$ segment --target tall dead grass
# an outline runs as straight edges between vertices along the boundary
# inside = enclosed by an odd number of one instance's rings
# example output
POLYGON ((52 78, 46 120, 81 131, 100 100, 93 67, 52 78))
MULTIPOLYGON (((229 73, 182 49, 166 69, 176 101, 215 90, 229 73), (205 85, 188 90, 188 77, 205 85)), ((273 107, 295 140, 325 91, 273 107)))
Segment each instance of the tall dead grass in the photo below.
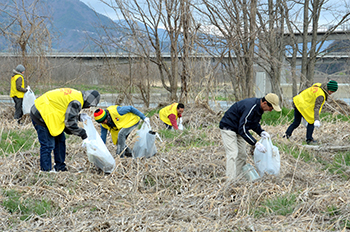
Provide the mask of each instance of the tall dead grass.
MULTIPOLYGON (((186 231, 349 231, 349 225, 345 228, 344 221, 350 218, 350 186, 349 179, 329 172, 322 163, 318 162, 318 157, 331 163, 336 153, 308 150, 312 155, 311 161, 306 162, 300 157, 296 158, 280 149, 281 169, 279 176, 266 175, 255 183, 248 182, 243 178, 229 182, 225 177, 225 154, 221 139, 218 123, 222 115, 213 113, 202 107, 188 106, 184 114, 184 124, 192 129, 186 134, 179 133, 175 138, 169 139, 163 138, 163 142, 157 141, 157 154, 153 157, 146 159, 115 158, 117 167, 112 174, 106 175, 94 167, 88 160, 80 138, 73 136, 67 137, 67 164, 70 172, 48 173, 39 171, 39 148, 2 155, 0 161, 1 203, 8 198, 3 192, 10 189, 19 192, 22 198, 41 199, 49 200, 55 209, 41 216, 33 214, 26 220, 19 220, 20 212, 12 213, 0 205, 0 230, 6 231, 186 231), (292 195, 296 196, 291 213, 283 215, 271 210, 271 205, 265 204, 266 200, 273 201, 279 197, 286 197, 292 195), (198 147, 189 142, 200 139, 208 142, 206 146, 198 147), (263 214, 257 215, 256 210, 266 208, 263 214)), ((315 131, 315 137, 325 146, 337 145, 341 146, 349 143, 349 125, 343 121, 336 124, 324 123, 320 130, 315 131)), ((300 153, 307 148, 301 144, 305 136, 305 129, 301 127, 297 129, 290 140, 284 140, 282 136, 288 125, 263 126, 272 136, 274 144, 300 153)), ((16 126, 8 115, 9 109, 1 109, 0 131, 13 130, 24 130, 32 126, 27 120, 25 126, 16 126)), ((156 131, 163 127, 156 115, 151 118, 151 122, 156 131)), ((113 155, 116 149, 108 137, 107 146, 113 155)), ((135 130, 128 140, 131 145, 135 135, 135 130)), ((253 164, 251 155, 247 160, 253 164)), ((252 152, 248 147, 247 152, 252 152)))

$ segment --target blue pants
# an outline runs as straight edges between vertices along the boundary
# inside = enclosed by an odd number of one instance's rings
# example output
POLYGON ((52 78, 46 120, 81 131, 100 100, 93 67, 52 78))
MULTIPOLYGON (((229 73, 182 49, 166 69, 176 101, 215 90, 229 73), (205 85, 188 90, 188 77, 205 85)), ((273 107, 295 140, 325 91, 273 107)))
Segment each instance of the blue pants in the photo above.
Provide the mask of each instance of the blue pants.
POLYGON ((43 171, 49 171, 52 169, 51 152, 54 151, 54 160, 55 164, 54 167, 56 171, 62 171, 66 169, 65 159, 66 153, 65 135, 63 131, 59 136, 54 137, 50 134, 48 128, 44 126, 39 125, 32 120, 33 125, 37 132, 40 145, 40 169, 43 171))
MULTIPOLYGON (((293 131, 300 125, 302 119, 302 115, 301 114, 295 106, 294 109, 294 119, 293 123, 289 126, 286 132, 286 135, 291 136, 293 131)), ((314 124, 309 124, 308 122, 306 136, 306 140, 309 141, 313 140, 312 133, 313 135, 314 128, 314 124)))

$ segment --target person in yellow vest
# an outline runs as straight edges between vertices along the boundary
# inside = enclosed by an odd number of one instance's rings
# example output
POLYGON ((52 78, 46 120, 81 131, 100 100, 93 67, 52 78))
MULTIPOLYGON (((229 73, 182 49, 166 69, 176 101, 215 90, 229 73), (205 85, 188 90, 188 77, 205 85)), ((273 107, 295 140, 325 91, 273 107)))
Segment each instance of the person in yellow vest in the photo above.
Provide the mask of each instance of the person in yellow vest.
POLYGON ((114 106, 109 106, 106 110, 102 109, 97 109, 94 113, 94 117, 97 123, 101 123, 101 137, 105 144, 106 142, 107 130, 110 131, 113 143, 117 145, 116 154, 120 156, 121 158, 126 157, 132 157, 132 152, 130 148, 126 144, 126 140, 130 133, 138 126, 141 119, 149 125, 151 121, 145 115, 133 106, 124 106, 112 105, 114 106))
POLYGON ((288 128, 285 133, 283 137, 289 139, 293 132, 300 124, 303 117, 307 122, 306 140, 307 144, 317 144, 317 141, 313 139, 313 135, 314 127, 320 127, 321 125, 319 115, 325 102, 329 96, 333 93, 337 91, 338 87, 338 82, 331 80, 327 83, 315 83, 310 87, 302 91, 297 95, 293 98, 294 116, 294 120, 292 124, 288 128))
POLYGON ((15 108, 14 119, 16 119, 19 124, 20 124, 21 117, 23 116, 22 106, 23 102, 24 93, 28 91, 27 87, 26 89, 25 87, 25 83, 23 75, 24 75, 25 71, 25 67, 21 64, 19 64, 13 71, 13 75, 11 78, 11 85, 10 96, 13 100, 15 104, 15 108))
POLYGON ((80 91, 70 88, 62 88, 49 91, 36 99, 34 104, 31 109, 30 115, 34 126, 37 132, 40 145, 40 169, 43 171, 68 171, 65 162, 66 152, 65 133, 77 135, 83 139, 83 140, 87 138, 87 134, 85 130, 78 126, 78 121, 82 121, 80 111, 83 109, 93 107, 98 105, 100 98, 99 92, 95 90, 80 91), (52 150, 54 154, 54 169, 52 169, 51 154, 52 150))
POLYGON ((182 114, 184 111, 185 106, 181 103, 174 103, 172 104, 167 106, 163 108, 159 111, 159 116, 160 118, 164 123, 167 129, 171 129, 173 128, 176 130, 178 130, 177 119, 180 118, 180 122, 182 122, 182 114))

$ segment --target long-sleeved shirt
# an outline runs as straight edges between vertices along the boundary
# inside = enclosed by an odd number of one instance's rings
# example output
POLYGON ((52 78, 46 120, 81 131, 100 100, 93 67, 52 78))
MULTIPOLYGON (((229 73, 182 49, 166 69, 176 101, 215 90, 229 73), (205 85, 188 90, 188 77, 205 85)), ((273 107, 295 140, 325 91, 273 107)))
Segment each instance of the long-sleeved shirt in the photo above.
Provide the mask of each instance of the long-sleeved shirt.
MULTIPOLYGON (((124 115, 128 113, 132 113, 138 116, 143 120, 147 117, 140 111, 134 107, 132 106, 118 106, 117 109, 119 115, 124 115)), ((108 130, 101 125, 101 139, 102 139, 105 144, 106 142, 107 132, 108 130)), ((111 118, 109 113, 108 112, 107 121, 107 125, 111 128, 115 128, 116 126, 112 119, 111 118)), ((117 130, 121 129, 122 128, 117 128, 117 130)))
POLYGON ((234 131, 245 139, 245 141, 252 145, 255 145, 257 141, 249 132, 249 130, 253 130, 259 135, 261 135, 262 129, 260 125, 260 122, 262 115, 264 112, 260 104, 261 98, 248 98, 235 103, 227 110, 221 120, 219 125, 220 129, 226 129, 234 131))

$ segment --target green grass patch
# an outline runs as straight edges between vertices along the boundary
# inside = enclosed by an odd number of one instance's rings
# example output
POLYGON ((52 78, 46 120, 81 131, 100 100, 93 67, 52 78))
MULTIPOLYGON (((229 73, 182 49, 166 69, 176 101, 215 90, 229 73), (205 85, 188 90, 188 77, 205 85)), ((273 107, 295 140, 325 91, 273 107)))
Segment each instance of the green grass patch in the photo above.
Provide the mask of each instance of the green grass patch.
POLYGON ((144 113, 146 117, 150 117, 149 118, 153 116, 154 114, 159 113, 160 109, 152 109, 150 110, 145 113, 144 113))
POLYGON ((295 158, 297 159, 298 157, 304 161, 307 162, 311 161, 315 159, 315 156, 310 152, 306 150, 300 149, 298 147, 294 146, 290 146, 285 144, 278 143, 274 144, 277 146, 280 151, 282 151, 287 154, 291 155, 295 158))
POLYGON ((5 198, 6 199, 2 201, 1 205, 12 214, 19 214, 20 220, 24 220, 28 219, 31 215, 38 215, 42 217, 46 215, 47 216, 48 216, 54 212, 55 208, 52 202, 48 200, 42 199, 38 200, 34 199, 32 199, 29 197, 23 196, 18 192, 14 190, 9 190, 4 192, 5 198))
POLYGON ((293 120, 294 116, 294 110, 283 107, 281 112, 274 111, 268 112, 266 112, 262 115, 261 124, 269 125, 273 125, 274 126, 283 124, 286 125, 290 124, 293 120))
POLYGON ((16 129, 16 130, 3 131, 1 132, 0 141, 0 152, 2 149, 2 153, 5 154, 18 152, 19 150, 24 151, 39 147, 39 143, 36 141, 37 135, 34 129, 20 130, 16 129))
POLYGON ((334 158, 333 163, 329 164, 326 164, 326 169, 327 169, 332 173, 341 175, 343 178, 348 179, 350 177, 347 171, 348 169, 349 171, 350 161, 350 152, 345 152, 347 153, 337 153, 334 158))
POLYGON ((296 197, 295 193, 290 195, 284 195, 275 197, 270 199, 266 199, 255 209, 253 213, 256 218, 260 218, 265 216, 276 215, 281 215, 285 216, 290 214, 293 213, 295 207, 297 203, 296 201, 296 197))

